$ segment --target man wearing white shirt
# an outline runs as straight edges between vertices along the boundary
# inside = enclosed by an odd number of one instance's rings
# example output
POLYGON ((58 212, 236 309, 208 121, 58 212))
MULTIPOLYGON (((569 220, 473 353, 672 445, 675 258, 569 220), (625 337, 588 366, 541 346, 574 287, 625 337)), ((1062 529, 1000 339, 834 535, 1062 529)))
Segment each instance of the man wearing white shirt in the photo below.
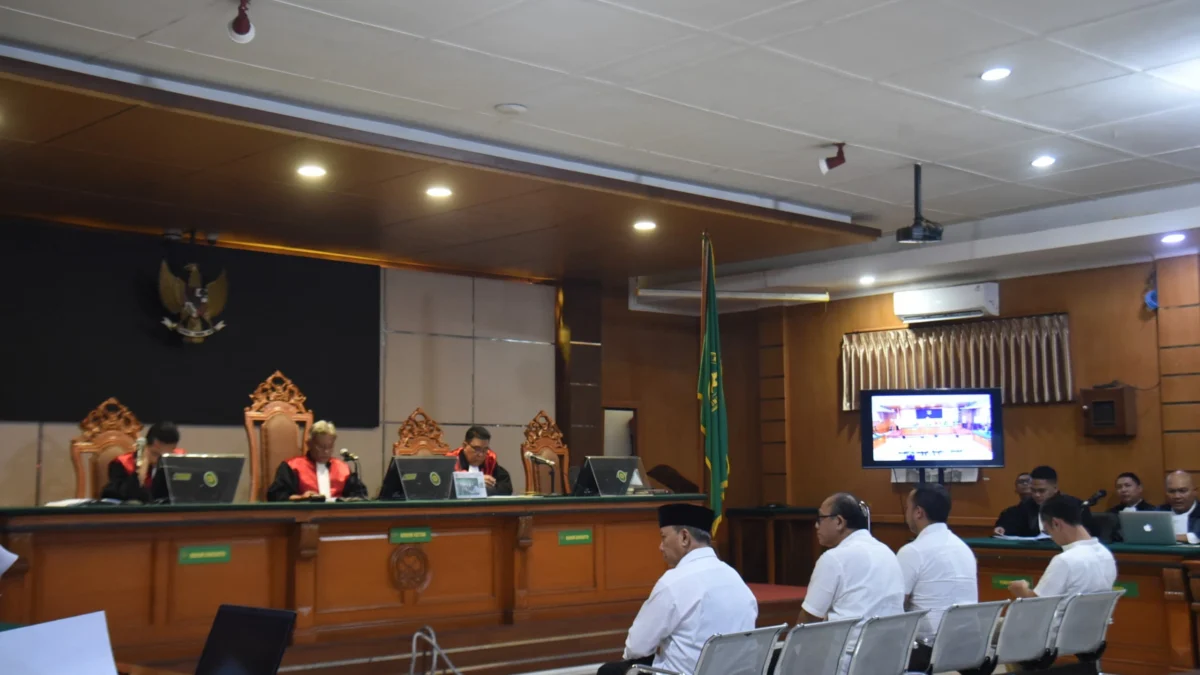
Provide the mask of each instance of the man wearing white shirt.
POLYGON ((921 643, 913 651, 908 671, 921 672, 927 668, 931 654, 930 644, 947 609, 956 604, 973 604, 978 602, 977 561, 971 549, 946 526, 951 509, 951 500, 948 490, 940 484, 920 485, 907 496, 905 522, 917 538, 899 550, 897 557, 903 576, 906 611, 929 610, 918 626, 917 638, 921 643))
POLYGON ((603 664, 597 675, 624 675, 631 666, 640 664, 687 675, 694 672, 703 645, 713 635, 744 632, 755 629, 758 607, 754 595, 735 570, 718 559, 711 545, 711 531, 714 515, 710 509, 690 504, 667 504, 658 510, 661 540, 660 549, 669 569, 658 581, 633 622, 628 634, 623 657, 625 661, 603 664))
MULTIPOLYGON (((863 619, 904 613, 904 583, 901 568, 894 553, 870 534, 867 506, 849 493, 837 493, 826 499, 818 510, 816 526, 818 542, 828 549, 818 559, 810 579, 798 623, 856 618, 863 619)), ((853 650, 860 629, 856 628, 851 634, 846 649, 853 650)), ((840 670, 844 672, 848 665, 847 659, 843 659, 840 670)))
POLYGON ((1013 581, 1009 586, 1010 593, 1019 598, 1056 596, 1111 591, 1117 574, 1115 559, 1111 552, 1089 533, 1082 523, 1080 510, 1074 502, 1060 495, 1047 500, 1042 506, 1041 516, 1045 530, 1057 545, 1062 546, 1062 552, 1053 557, 1035 588, 1030 589, 1028 582, 1021 580, 1013 581))
POLYGON ((1197 508, 1197 494, 1193 479, 1190 473, 1181 470, 1177 470, 1169 474, 1166 480, 1166 490, 1168 503, 1164 510, 1169 510, 1172 514, 1175 535, 1178 543, 1193 544, 1200 543, 1200 508, 1197 508))

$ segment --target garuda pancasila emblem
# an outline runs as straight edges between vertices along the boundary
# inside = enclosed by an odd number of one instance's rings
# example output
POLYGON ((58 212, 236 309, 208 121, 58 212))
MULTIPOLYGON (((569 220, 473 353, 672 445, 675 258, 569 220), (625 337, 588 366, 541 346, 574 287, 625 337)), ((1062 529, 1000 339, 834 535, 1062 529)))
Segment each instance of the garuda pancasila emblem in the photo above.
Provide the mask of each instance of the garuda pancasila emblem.
POLYGON ((169 329, 181 335, 185 343, 200 344, 206 338, 223 329, 225 325, 224 321, 213 323, 214 319, 223 312, 228 293, 228 281, 224 271, 213 281, 203 286, 198 265, 193 263, 184 266, 188 276, 186 282, 173 274, 165 260, 161 264, 159 278, 159 292, 162 303, 173 316, 163 318, 162 323, 169 329))

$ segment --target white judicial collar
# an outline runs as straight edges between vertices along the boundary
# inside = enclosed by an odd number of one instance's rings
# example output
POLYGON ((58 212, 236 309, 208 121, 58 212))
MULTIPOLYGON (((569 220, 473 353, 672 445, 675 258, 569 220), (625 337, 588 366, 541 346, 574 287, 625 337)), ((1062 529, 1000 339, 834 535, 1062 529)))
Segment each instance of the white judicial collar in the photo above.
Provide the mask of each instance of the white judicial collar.
POLYGON ((318 486, 318 490, 320 494, 328 499, 332 498, 330 479, 330 472, 328 464, 319 462, 315 464, 315 469, 318 486))
POLYGON ((693 550, 684 556, 676 567, 664 573, 641 608, 629 631, 623 659, 639 658, 654 654, 654 667, 685 674, 693 673, 704 642, 713 635, 749 631, 755 628, 758 609, 755 597, 735 570, 720 560, 712 548, 706 547, 693 550))
POLYGON ((1197 539, 1196 535, 1190 533, 1188 526, 1190 517, 1198 505, 1195 499, 1190 508, 1186 511, 1182 513, 1175 513, 1172 509, 1172 522, 1175 535, 1188 535, 1188 543, 1197 544, 1197 539))

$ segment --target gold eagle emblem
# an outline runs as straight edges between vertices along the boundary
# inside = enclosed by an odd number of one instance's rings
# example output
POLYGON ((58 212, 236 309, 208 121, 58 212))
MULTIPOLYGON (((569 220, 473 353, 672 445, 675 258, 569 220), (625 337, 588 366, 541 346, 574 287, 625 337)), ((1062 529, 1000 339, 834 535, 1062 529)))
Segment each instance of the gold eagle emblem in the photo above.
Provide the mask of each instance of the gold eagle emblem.
POLYGON ((173 275, 165 259, 160 266, 159 281, 159 294, 163 305, 172 316, 163 318, 162 323, 169 329, 181 335, 185 343, 198 344, 225 327, 225 322, 212 322, 223 311, 228 293, 228 281, 224 271, 212 282, 203 286, 199 268, 194 262, 184 267, 188 275, 186 281, 173 275))

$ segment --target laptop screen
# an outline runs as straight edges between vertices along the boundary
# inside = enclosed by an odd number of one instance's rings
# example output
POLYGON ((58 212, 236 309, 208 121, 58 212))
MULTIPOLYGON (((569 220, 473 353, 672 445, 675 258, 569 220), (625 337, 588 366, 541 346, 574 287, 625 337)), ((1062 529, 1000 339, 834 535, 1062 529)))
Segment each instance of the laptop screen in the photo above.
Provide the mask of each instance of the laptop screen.
POLYGON ((229 605, 222 605, 218 610, 194 675, 276 675, 285 651, 290 641, 296 616, 296 612, 229 605))
POLYGON ((216 503, 232 503, 236 495, 245 458, 239 455, 166 455, 161 460, 162 470, 158 474, 164 474, 171 504, 216 503))
POLYGON ((588 456, 571 493, 576 496, 598 495, 603 496, 616 496, 628 494, 635 487, 642 484, 644 480, 638 473, 639 458, 630 456, 622 457, 588 456))
POLYGON ((406 500, 442 500, 451 498, 453 487, 453 475, 458 463, 457 457, 417 456, 399 456, 392 459, 400 478, 406 500))

